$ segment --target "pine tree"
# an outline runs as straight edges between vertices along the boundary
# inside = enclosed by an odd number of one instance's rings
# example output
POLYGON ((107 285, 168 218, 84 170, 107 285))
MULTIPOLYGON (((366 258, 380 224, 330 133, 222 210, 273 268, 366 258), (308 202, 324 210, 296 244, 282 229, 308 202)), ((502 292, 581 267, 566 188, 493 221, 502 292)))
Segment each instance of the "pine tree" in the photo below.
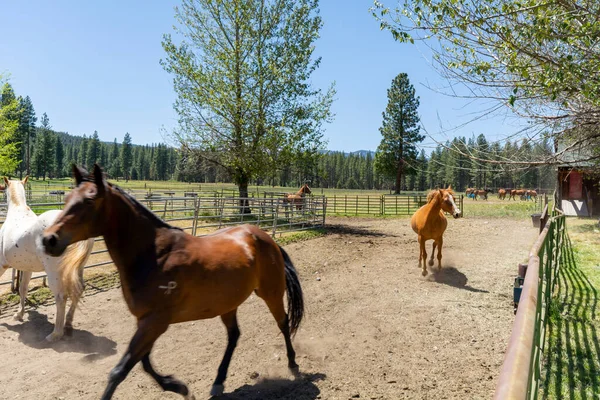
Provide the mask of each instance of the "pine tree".
POLYGON ((55 155, 54 168, 55 172, 54 173, 55 177, 59 178, 63 178, 64 166, 64 155, 65 157, 64 147, 61 139, 56 136, 55 139, 55 155))
POLYGON ((121 151, 121 155, 120 164, 126 181, 130 180, 130 173, 132 165, 132 152, 131 137, 129 133, 126 133, 122 144, 121 151))
POLYGON ((87 148, 86 163, 88 170, 92 170, 94 164, 100 163, 101 153, 101 145, 97 131, 94 131, 93 135, 90 138, 87 144, 87 148))
POLYGON ((39 178, 41 176, 43 180, 54 170, 54 162, 56 158, 56 151, 55 136, 51 129, 47 115, 44 113, 41 121, 41 125, 35 142, 32 159, 32 163, 35 171, 35 176, 39 178))
POLYGON ((84 133, 83 137, 82 141, 81 141, 78 153, 78 164, 85 168, 88 164, 87 162, 87 158, 88 150, 87 152, 88 144, 88 139, 84 133))
MULTIPOLYGON (((19 173, 21 180, 24 170, 28 176, 31 171, 31 167, 32 149, 34 144, 36 133, 36 126, 35 126, 37 119, 35 115, 35 111, 29 95, 24 98, 19 97, 19 101, 21 110, 20 116, 19 131, 21 144, 19 157, 22 161, 19 166, 19 173)), ((47 114, 43 114, 41 122, 42 126, 49 126, 47 114)))
POLYGON ((110 156, 111 162, 109 171, 110 175, 113 179, 118 179, 121 174, 120 160, 119 155, 119 150, 118 146, 117 139, 115 138, 112 146, 110 156))
POLYGON ((419 134, 420 129, 419 124, 420 119, 417 112, 419 104, 419 98, 415 96, 415 90, 410 82, 406 73, 400 73, 392 82, 391 87, 388 91, 388 104, 383 115, 383 122, 380 131, 383 137, 381 142, 377 149, 375 161, 375 167, 377 171, 391 178, 395 176, 395 193, 399 194, 403 175, 408 171, 408 165, 415 162, 417 155, 416 144, 424 140, 424 136, 419 134))

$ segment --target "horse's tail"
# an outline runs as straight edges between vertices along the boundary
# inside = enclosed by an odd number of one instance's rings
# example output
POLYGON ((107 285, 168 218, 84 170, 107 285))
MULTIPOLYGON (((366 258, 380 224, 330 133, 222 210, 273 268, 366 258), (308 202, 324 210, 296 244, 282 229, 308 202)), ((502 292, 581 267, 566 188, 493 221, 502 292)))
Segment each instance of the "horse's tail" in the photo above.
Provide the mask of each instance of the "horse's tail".
POLYGON ((59 266, 62 276, 62 283, 65 291, 72 301, 78 300, 82 293, 84 288, 83 277, 83 268, 89 257, 95 240, 92 238, 87 240, 83 240, 75 243, 68 246, 65 252, 61 257, 59 266))
POLYGON ((288 318, 290 333, 293 336, 298 329, 304 315, 304 302, 302 289, 297 272, 289 256, 285 250, 279 246, 281 252, 284 260, 285 268, 286 288, 287 294, 288 310, 287 314, 288 318))

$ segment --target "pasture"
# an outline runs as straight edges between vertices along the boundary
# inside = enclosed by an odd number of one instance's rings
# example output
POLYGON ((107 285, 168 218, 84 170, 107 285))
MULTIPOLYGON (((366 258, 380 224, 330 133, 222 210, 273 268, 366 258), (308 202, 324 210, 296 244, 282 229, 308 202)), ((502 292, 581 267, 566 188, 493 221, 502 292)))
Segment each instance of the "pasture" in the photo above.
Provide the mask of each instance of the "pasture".
MULTIPOLYGON (((297 359, 304 376, 296 381, 288 375, 283 341, 264 303, 254 295, 239 309, 238 316, 242 334, 229 371, 224 399, 388 399, 489 398, 494 390, 513 321, 511 286, 517 263, 524 260, 537 234, 529 219, 481 217, 450 220, 445 236, 444 268, 440 273, 430 267, 430 274, 423 279, 417 266, 419 246, 406 218, 372 218, 328 217, 326 234, 285 245, 300 274, 307 304, 306 318, 295 339, 297 359)), ((48 331, 54 318, 54 308, 49 304, 30 310, 23 324, 12 320, 12 309, 4 309, 0 317, 0 345, 3 349, 4 377, 0 390, 0 398, 98 398, 105 386, 109 372, 119 359, 134 331, 134 319, 126 308, 120 289, 101 288, 87 292, 74 323, 74 336, 51 345, 44 343, 44 332, 48 331), (36 380, 21 379, 35 373, 36 380)), ((227 339, 219 319, 173 325, 157 342, 152 359, 158 371, 171 373, 188 384, 199 399, 206 399, 227 339)), ((114 395, 118 399, 179 399, 177 395, 163 392, 138 365, 114 395)))

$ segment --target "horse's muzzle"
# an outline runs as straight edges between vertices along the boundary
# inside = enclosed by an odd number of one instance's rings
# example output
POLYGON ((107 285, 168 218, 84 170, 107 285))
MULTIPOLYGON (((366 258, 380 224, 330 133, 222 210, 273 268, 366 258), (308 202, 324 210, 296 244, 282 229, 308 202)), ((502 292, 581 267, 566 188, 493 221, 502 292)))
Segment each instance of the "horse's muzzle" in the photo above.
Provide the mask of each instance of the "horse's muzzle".
POLYGON ((62 244, 57 234, 55 232, 50 234, 45 234, 42 239, 42 243, 47 254, 56 257, 61 256, 65 250, 67 246, 62 244))

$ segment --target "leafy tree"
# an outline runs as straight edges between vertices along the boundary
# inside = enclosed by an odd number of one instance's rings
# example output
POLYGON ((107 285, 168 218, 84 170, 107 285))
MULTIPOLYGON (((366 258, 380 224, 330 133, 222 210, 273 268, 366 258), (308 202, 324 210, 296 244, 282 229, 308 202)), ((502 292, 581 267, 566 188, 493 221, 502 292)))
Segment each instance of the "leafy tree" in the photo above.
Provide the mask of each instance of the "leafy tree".
MULTIPOLYGON (((438 0, 415 0, 400 2, 396 8, 389 8, 381 1, 375 0, 372 12, 380 22, 382 29, 389 29, 395 38, 402 42, 413 42, 417 40, 433 40, 437 44, 431 47, 438 70, 453 83, 468 84, 471 97, 491 99, 514 110, 516 115, 524 116, 532 122, 531 128, 540 131, 540 126, 552 128, 554 138, 577 143, 592 143, 597 150, 600 140, 600 80, 591 78, 597 76, 600 51, 597 40, 600 29, 600 1, 550 0, 542 2, 535 0, 438 0)), ((543 164, 564 162, 563 153, 553 156, 534 160, 518 159, 502 160, 497 163, 543 164)), ((537 136, 539 142, 548 138, 546 134, 537 136)))
MULTIPOLYGON (((5 83, 0 94, 0 173, 8 175, 12 174, 20 161, 17 157, 19 150, 19 144, 18 132, 20 115, 20 111, 19 103, 15 97, 14 92, 10 84, 5 83)), ((0 74, 0 83, 3 77, 0 74)))
POLYGON ((132 152, 131 137, 129 133, 126 133, 124 137, 123 142, 121 148, 121 155, 120 164, 122 168, 122 171, 127 182, 130 178, 130 172, 132 165, 132 152))
POLYGON ((318 0, 183 0, 182 5, 176 9, 176 18, 182 28, 177 31, 185 39, 177 46, 169 35, 165 35, 162 44, 167 56, 162 65, 173 77, 177 98, 175 109, 180 117, 180 127, 174 135, 182 146, 227 171, 239 188, 241 197, 248 197, 248 183, 268 171, 284 168, 300 155, 315 154, 322 148, 322 124, 331 118, 330 107, 335 93, 332 87, 325 94, 311 86, 310 79, 321 59, 313 55, 314 45, 323 23, 318 14, 318 0))
POLYGON ((419 117, 417 111, 419 104, 419 98, 415 96, 415 90, 406 73, 401 73, 393 79, 391 87, 388 91, 388 104, 383 114, 383 122, 380 131, 383 137, 376 154, 375 165, 377 171, 391 178, 395 176, 395 194, 400 193, 402 177, 410 164, 416 162, 417 152, 416 144, 424 140, 424 136, 419 134, 419 117))

